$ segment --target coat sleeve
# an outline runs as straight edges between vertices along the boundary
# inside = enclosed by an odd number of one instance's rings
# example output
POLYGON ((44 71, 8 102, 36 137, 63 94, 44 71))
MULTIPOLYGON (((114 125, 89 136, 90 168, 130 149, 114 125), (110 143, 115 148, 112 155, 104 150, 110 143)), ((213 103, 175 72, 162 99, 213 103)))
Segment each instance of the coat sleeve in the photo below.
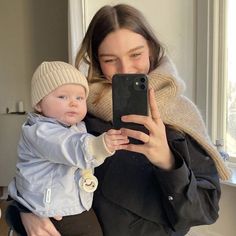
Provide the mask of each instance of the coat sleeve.
POLYGON ((72 128, 67 128, 54 123, 39 123, 31 126, 27 125, 23 127, 22 131, 22 136, 20 142, 18 146, 18 154, 22 161, 26 161, 27 158, 32 161, 39 159, 48 160, 53 163, 64 164, 70 166, 74 166, 82 169, 92 167, 98 166, 107 156, 111 155, 105 148, 102 135, 98 137, 93 136, 87 133, 86 130, 82 132, 72 128), (94 144, 100 147, 97 148, 97 152, 91 151, 94 144))
POLYGON ((219 178, 215 165, 213 161, 200 146, 197 142, 187 135, 182 135, 182 137, 170 142, 169 145, 176 160, 176 168, 171 171, 165 171, 155 168, 155 174, 163 192, 162 199, 164 209, 171 228, 176 231, 198 225, 211 224, 215 222, 218 217, 220 193, 221 194, 219 178))

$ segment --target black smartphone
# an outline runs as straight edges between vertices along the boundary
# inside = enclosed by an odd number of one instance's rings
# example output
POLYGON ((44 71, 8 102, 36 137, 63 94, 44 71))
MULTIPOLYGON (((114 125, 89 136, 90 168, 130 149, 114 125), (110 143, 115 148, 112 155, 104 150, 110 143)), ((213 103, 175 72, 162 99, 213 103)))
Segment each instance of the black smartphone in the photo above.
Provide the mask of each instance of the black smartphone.
MULTIPOLYGON (((113 125, 115 129, 119 129, 123 127, 148 133, 148 130, 142 125, 134 123, 121 122, 121 116, 125 115, 134 114, 146 116, 148 115, 148 77, 144 74, 115 74, 112 79, 112 90, 113 112, 113 125)), ((130 142, 136 144, 143 143, 139 141, 139 140, 130 138, 130 142)))

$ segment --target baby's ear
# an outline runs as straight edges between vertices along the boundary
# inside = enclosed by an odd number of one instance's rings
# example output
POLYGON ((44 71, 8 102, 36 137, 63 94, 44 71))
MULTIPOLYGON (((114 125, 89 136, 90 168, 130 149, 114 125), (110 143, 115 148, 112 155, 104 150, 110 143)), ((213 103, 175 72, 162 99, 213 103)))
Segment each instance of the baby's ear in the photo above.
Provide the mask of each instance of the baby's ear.
POLYGON ((40 107, 40 103, 39 103, 35 105, 34 109, 39 112, 42 112, 41 105, 40 107))

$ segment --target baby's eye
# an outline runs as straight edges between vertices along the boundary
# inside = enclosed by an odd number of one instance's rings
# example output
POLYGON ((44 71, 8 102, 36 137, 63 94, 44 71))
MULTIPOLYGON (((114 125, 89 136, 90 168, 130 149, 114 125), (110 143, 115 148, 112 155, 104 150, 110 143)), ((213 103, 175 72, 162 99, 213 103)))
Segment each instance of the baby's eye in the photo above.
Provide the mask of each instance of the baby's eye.
POLYGON ((58 96, 58 98, 62 99, 66 99, 67 97, 63 95, 59 95, 61 96, 58 96))
POLYGON ((84 99, 84 97, 80 96, 79 95, 76 99, 79 101, 85 100, 84 99))

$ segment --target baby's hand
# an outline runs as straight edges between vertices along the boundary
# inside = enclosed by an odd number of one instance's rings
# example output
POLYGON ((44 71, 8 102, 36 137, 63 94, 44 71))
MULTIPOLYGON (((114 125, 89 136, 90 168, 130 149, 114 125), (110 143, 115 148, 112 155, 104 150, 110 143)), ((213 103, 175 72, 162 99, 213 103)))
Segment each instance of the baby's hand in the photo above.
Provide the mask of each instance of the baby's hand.
POLYGON ((58 221, 62 220, 62 216, 54 216, 53 218, 58 221))
POLYGON ((112 152, 116 151, 117 150, 124 149, 129 142, 129 140, 127 136, 122 135, 120 130, 111 129, 107 131, 104 136, 104 140, 109 151, 112 152))

